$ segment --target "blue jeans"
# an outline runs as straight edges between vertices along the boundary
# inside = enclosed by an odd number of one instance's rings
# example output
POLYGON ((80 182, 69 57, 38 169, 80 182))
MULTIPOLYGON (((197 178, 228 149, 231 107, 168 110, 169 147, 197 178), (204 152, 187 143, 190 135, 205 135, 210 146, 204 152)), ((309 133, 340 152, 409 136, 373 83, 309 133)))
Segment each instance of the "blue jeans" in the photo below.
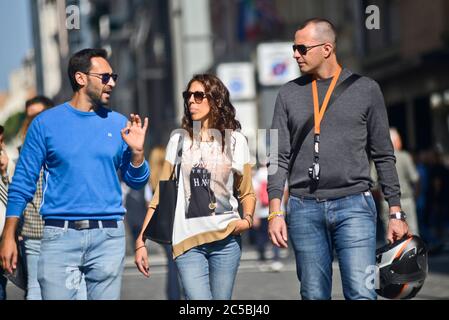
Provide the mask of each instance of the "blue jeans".
MULTIPOLYGON (((39 239, 33 239, 24 237, 24 240, 22 241, 23 247, 23 251, 25 254, 25 258, 27 270, 27 287, 26 300, 42 300, 41 288, 40 288, 38 280, 38 263, 40 254, 41 240, 39 239)), ((77 300, 86 300, 87 298, 86 288, 84 279, 83 277, 79 290, 77 294, 77 300)))
POLYGON ((173 258, 172 246, 167 244, 162 244, 163 248, 167 258, 167 275, 166 290, 167 300, 181 300, 181 290, 178 275, 178 270, 173 258))
POLYGON ((344 295, 346 299, 376 299, 376 293, 373 285, 368 284, 371 276, 375 265, 376 235, 376 223, 377 213, 374 201, 370 192, 366 192, 333 200, 319 200, 290 196, 288 204, 286 220, 288 231, 296 257, 297 275, 301 283, 300 295, 304 299, 331 299, 332 281, 332 265, 334 248, 337 254, 342 281, 344 295))
POLYGON ((123 221, 118 221, 118 228, 103 228, 78 230, 62 227, 45 226, 41 246, 41 252, 38 264, 38 279, 41 289, 43 300, 76 300, 84 275, 87 291, 87 300, 113 300, 120 299, 121 282, 124 265, 125 249, 125 231, 123 221))
POLYGON ((37 282, 38 268, 37 269, 40 252, 41 240, 36 239, 24 238, 22 243, 25 255, 26 264, 27 270, 27 285, 26 300, 42 300, 41 290, 38 281, 37 282))
POLYGON ((229 235, 226 239, 201 245, 191 249, 176 258, 175 262, 177 266, 187 300, 231 300, 234 283, 241 257, 241 237, 229 235))

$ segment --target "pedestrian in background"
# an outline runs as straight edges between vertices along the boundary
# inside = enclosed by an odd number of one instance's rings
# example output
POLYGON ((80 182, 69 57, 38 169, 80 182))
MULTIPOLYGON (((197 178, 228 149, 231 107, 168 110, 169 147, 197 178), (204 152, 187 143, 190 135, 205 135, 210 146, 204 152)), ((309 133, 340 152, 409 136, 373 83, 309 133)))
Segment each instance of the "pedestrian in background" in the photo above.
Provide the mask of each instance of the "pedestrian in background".
MULTIPOLYGON (((4 226, 8 194, 8 189, 14 169, 14 164, 6 152, 6 146, 4 140, 4 127, 0 125, 0 236, 2 236, 4 226)), ((0 300, 6 300, 6 292, 7 278, 3 274, 4 271, 0 265, 0 300)))
MULTIPOLYGON (((407 151, 403 150, 401 137, 396 128, 390 128, 390 137, 393 146, 396 159, 396 168, 401 189, 401 204, 402 208, 407 215, 407 222, 411 233, 415 235, 419 235, 419 229, 417 216, 415 199, 419 181, 419 175, 415 165, 411 156, 407 151)), ((388 204, 382 197, 381 204, 381 218, 385 231, 388 230, 389 216, 389 209, 388 204)), ((378 178, 376 172, 373 172, 373 180, 377 182, 378 178)), ((386 231, 384 236, 387 236, 386 231)))
MULTIPOLYGON (((21 238, 21 245, 23 249, 27 272, 27 281, 26 300, 42 300, 41 290, 38 281, 38 261, 40 254, 40 249, 41 241, 44 225, 44 223, 39 213, 39 209, 42 201, 43 181, 44 170, 41 169, 34 196, 31 202, 28 203, 23 213, 21 229, 20 234, 21 238)), ((54 106, 54 102, 44 96, 37 96, 26 101, 25 106, 25 119, 19 132, 20 138, 22 143, 18 148, 20 153, 23 144, 29 127, 33 119, 41 112, 54 106)))
MULTIPOLYGON (((27 281, 26 300, 42 300, 42 296, 38 280, 38 262, 40 254, 41 239, 43 234, 44 222, 39 212, 41 206, 43 194, 43 190, 44 170, 41 170, 36 187, 36 191, 31 202, 28 203, 23 213, 23 219, 20 232, 21 240, 22 252, 24 252, 24 259, 26 264, 27 276, 27 281)), ((32 120, 39 114, 45 110, 54 106, 53 101, 45 96, 36 96, 26 101, 25 106, 25 119, 19 133, 23 145, 27 132, 32 120)), ((78 300, 86 300, 86 289, 85 282, 82 281, 77 297, 78 300)), ((18 148, 20 153, 21 146, 18 148)))
MULTIPOLYGON (((256 170, 253 179, 254 190, 257 197, 257 199, 254 220, 254 226, 253 228, 256 233, 256 247, 260 264, 258 266, 261 271, 271 271, 278 272, 282 270, 283 264, 280 260, 280 248, 274 245, 269 241, 268 232, 269 199, 267 188, 267 178, 268 172, 266 166, 262 165, 256 170), (268 263, 268 261, 266 252, 268 243, 273 255, 272 261, 268 263)), ((283 205, 280 209, 285 210, 285 206, 283 205)), ((281 200, 284 203, 285 198, 281 200)))

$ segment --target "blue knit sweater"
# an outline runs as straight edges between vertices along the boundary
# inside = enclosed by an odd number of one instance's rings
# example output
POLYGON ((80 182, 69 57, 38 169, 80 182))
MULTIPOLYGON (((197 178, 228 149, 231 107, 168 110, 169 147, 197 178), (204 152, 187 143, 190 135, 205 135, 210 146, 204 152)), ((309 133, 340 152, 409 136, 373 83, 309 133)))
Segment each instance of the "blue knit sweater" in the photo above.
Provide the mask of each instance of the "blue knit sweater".
POLYGON ((138 167, 131 166, 131 150, 123 140, 120 132, 126 125, 127 119, 123 115, 102 107, 97 112, 83 112, 74 108, 67 102, 39 114, 31 123, 18 161, 9 192, 6 217, 20 217, 28 202, 32 200, 41 167, 44 167, 43 199, 40 212, 44 219, 64 219, 69 220, 92 219, 122 219, 125 212, 122 202, 122 196, 118 171, 120 169, 122 180, 132 188, 139 189, 145 185, 150 173, 147 161, 138 167))

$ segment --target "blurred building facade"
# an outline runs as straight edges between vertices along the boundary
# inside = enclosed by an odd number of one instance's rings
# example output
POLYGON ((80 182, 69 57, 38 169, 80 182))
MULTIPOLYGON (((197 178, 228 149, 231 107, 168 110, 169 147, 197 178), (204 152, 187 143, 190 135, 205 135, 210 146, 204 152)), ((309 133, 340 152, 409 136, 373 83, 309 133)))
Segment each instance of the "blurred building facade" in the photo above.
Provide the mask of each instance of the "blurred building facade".
POLYGON ((400 131, 404 138, 404 146, 410 150, 421 150, 435 147, 438 152, 449 153, 449 99, 443 100, 444 95, 449 95, 449 2, 442 0, 434 1, 425 5, 418 0, 404 1, 364 1, 364 4, 373 3, 377 4, 383 14, 381 18, 382 28, 373 32, 364 29, 361 61, 361 69, 379 82, 383 91, 388 108, 390 123, 400 131), (441 97, 441 103, 437 101, 431 97, 441 97))
POLYGON ((9 117, 19 112, 24 111, 25 105, 25 101, 36 93, 35 74, 35 65, 32 51, 30 51, 25 58, 24 58, 20 67, 12 71, 9 76, 8 91, 0 93, 0 123, 4 124, 9 117))
POLYGON ((21 139, 16 134, 25 116, 25 101, 36 95, 35 68, 33 50, 30 50, 24 58, 20 67, 12 71, 9 76, 8 91, 0 93, 0 122, 5 128, 5 136, 7 153, 10 159, 17 159, 18 155, 17 146, 21 144, 21 139))
MULTIPOLYGON (((262 42, 287 41, 293 42, 294 34, 301 22, 312 17, 323 17, 332 21, 338 30, 338 41, 337 50, 340 61, 344 66, 373 78, 379 82, 384 94, 391 125, 397 127, 404 138, 404 147, 411 150, 421 150, 429 148, 437 148, 440 152, 449 153, 449 2, 442 0, 434 1, 425 5, 419 0, 336 0, 332 1, 324 0, 215 0, 210 3, 214 34, 214 52, 216 61, 242 60, 255 62, 256 46, 262 42), (365 24, 371 13, 365 11, 370 5, 374 5, 379 9, 380 19, 379 29, 368 29, 365 24)), ((271 120, 273 106, 278 87, 266 88, 259 86, 259 108, 263 116, 258 118, 261 127, 267 127, 271 120)))

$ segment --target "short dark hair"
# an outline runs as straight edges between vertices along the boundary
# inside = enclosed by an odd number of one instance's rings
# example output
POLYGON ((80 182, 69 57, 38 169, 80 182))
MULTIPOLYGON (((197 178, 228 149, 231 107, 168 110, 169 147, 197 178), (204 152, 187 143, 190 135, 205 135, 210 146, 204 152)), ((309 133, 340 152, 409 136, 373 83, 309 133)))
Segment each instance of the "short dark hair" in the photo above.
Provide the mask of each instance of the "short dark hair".
POLYGON ((0 134, 1 136, 4 132, 4 128, 1 124, 0 126, 0 134))
POLYGON ((315 17, 316 18, 312 18, 308 19, 301 24, 298 29, 298 30, 302 30, 303 29, 310 24, 325 24, 333 35, 334 39, 335 45, 337 44, 337 32, 335 27, 333 23, 327 19, 323 18, 315 17))
POLYGON ((34 104, 38 104, 39 103, 44 105, 45 109, 48 109, 53 107, 54 106, 54 102, 49 98, 45 96, 39 95, 38 95, 26 101, 25 106, 27 108, 32 105, 34 104))
POLYGON ((89 49, 84 49, 78 52, 71 56, 68 67, 68 74, 71 86, 74 92, 78 91, 80 89, 80 85, 76 81, 75 76, 76 72, 81 72, 85 73, 89 72, 90 68, 92 67, 91 63, 91 59, 95 57, 99 57, 107 59, 107 51, 103 49, 93 48, 95 49, 87 48, 89 49))

